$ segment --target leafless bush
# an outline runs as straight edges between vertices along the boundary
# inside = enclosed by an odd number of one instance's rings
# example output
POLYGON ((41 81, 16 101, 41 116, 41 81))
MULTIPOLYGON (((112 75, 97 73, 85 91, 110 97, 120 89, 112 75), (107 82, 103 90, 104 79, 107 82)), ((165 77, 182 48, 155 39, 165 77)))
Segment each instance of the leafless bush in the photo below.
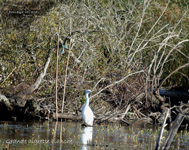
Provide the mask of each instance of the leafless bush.
MULTIPOLYGON (((112 0, 107 2, 99 1, 82 1, 79 3, 74 1, 64 2, 54 7, 45 15, 33 22, 30 26, 31 31, 29 35, 31 39, 28 38, 27 49, 25 59, 28 60, 29 67, 36 69, 27 69, 31 72, 40 71, 44 60, 43 57, 46 56, 47 48, 57 48, 57 32, 62 40, 66 38, 72 39, 72 43, 70 51, 70 60, 69 60, 66 90, 66 110, 72 109, 71 103, 80 108, 83 97, 83 93, 84 89, 92 89, 93 93, 92 99, 102 99, 108 90, 111 94, 109 100, 116 106, 125 105, 142 91, 150 89, 157 89, 161 87, 167 78, 176 72, 188 66, 188 62, 180 64, 174 69, 167 74, 165 72, 167 65, 174 62, 177 53, 183 56, 184 59, 188 60, 188 54, 182 50, 184 44, 189 41, 184 31, 182 24, 188 14, 187 10, 183 12, 177 11, 178 18, 172 21, 170 13, 170 2, 165 5, 160 2, 149 0, 145 0, 140 2, 122 1, 116 1, 112 0), (29 63, 29 60, 35 61, 34 64, 29 63)), ((58 86, 60 91, 64 89, 65 69, 69 51, 65 49, 65 55, 60 55, 59 62, 59 79, 58 86)), ((48 76, 45 81, 46 85, 50 85, 50 90, 54 95, 54 90, 53 83, 55 83, 55 55, 54 54, 48 71, 48 76)), ((25 50, 20 44, 20 52, 25 50)), ((62 98, 62 93, 59 93, 59 98, 62 98)), ((45 89, 42 84, 41 91, 45 89)), ((21 69, 25 68, 21 65, 21 69)))

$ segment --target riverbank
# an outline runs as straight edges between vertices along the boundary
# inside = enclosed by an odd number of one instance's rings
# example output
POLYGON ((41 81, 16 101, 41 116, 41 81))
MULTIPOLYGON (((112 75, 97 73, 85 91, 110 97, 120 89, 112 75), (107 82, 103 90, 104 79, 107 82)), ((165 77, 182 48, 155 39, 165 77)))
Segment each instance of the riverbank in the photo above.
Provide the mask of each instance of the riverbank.
MULTIPOLYGON (((96 117, 95 120, 96 123, 108 122, 112 122, 121 123, 126 125, 141 124, 139 125, 148 124, 157 124, 161 125, 165 117, 165 113, 169 108, 170 112, 167 123, 171 124, 179 113, 186 115, 184 122, 183 120, 183 125, 187 125, 189 122, 188 116, 189 116, 188 112, 189 108, 188 100, 189 96, 188 90, 177 91, 173 90, 166 90, 162 89, 159 91, 161 96, 165 98, 165 101, 161 104, 159 103, 157 98, 149 93, 148 97, 152 97, 152 104, 148 106, 142 105, 142 101, 147 101, 144 93, 140 94, 138 97, 125 107, 119 108, 114 108, 112 104, 105 102, 101 102, 97 103, 96 101, 91 103, 91 107, 93 110, 96 117)), ((56 111, 56 107, 54 99, 51 100, 47 98, 39 99, 23 99, 16 97, 10 97, 0 94, 0 114, 5 114, 0 116, 0 120, 12 120, 16 121, 29 120, 57 120, 56 111)), ((62 115, 61 111, 58 112, 58 119, 67 120, 78 121, 82 121, 81 116, 81 108, 79 109, 66 110, 62 115)), ((69 104, 69 108, 75 105, 66 102, 65 109, 69 104)))

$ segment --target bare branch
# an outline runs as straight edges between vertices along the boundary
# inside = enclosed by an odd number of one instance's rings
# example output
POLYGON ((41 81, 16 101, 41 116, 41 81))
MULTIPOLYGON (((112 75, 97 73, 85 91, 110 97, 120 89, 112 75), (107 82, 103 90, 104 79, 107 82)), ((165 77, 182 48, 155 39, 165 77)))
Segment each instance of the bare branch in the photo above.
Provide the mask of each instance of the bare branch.
POLYGON ((162 80, 158 87, 159 88, 162 86, 165 81, 175 73, 181 69, 185 68, 185 67, 189 66, 189 63, 185 64, 179 67, 169 74, 166 78, 162 80))
POLYGON ((116 85, 117 84, 121 83, 123 81, 129 77, 133 75, 138 74, 144 72, 144 70, 141 70, 130 74, 119 80, 105 87, 99 91, 95 94, 90 97, 93 98, 99 94, 106 89, 116 85))

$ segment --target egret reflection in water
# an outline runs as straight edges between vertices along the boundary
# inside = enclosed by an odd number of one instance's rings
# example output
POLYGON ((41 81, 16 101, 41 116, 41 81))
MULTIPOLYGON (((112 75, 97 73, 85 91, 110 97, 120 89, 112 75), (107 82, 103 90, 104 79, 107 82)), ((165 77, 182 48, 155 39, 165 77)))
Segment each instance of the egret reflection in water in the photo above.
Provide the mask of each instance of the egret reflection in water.
POLYGON ((93 127, 84 127, 82 130, 81 136, 82 150, 87 150, 87 144, 90 144, 92 142, 93 136, 93 127))

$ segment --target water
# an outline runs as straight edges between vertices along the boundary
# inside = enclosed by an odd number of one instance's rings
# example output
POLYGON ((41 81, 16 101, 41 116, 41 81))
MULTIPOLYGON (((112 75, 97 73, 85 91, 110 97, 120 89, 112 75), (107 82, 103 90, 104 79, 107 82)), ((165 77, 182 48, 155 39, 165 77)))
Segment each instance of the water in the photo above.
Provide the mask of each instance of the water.
MULTIPOLYGON (((0 150, 6 149, 17 150, 34 150, 38 149, 43 150, 58 150, 62 149, 66 150, 70 150, 74 149, 79 150, 93 150, 98 149, 107 150, 111 149, 112 150, 154 150, 156 140, 158 133, 157 129, 150 128, 144 127, 146 128, 128 127, 115 124, 97 125, 93 127, 82 127, 81 123, 69 122, 7 122, 0 122, 0 150)), ((189 135, 188 131, 184 131, 177 134, 172 145, 171 150, 189 150, 189 135)))

